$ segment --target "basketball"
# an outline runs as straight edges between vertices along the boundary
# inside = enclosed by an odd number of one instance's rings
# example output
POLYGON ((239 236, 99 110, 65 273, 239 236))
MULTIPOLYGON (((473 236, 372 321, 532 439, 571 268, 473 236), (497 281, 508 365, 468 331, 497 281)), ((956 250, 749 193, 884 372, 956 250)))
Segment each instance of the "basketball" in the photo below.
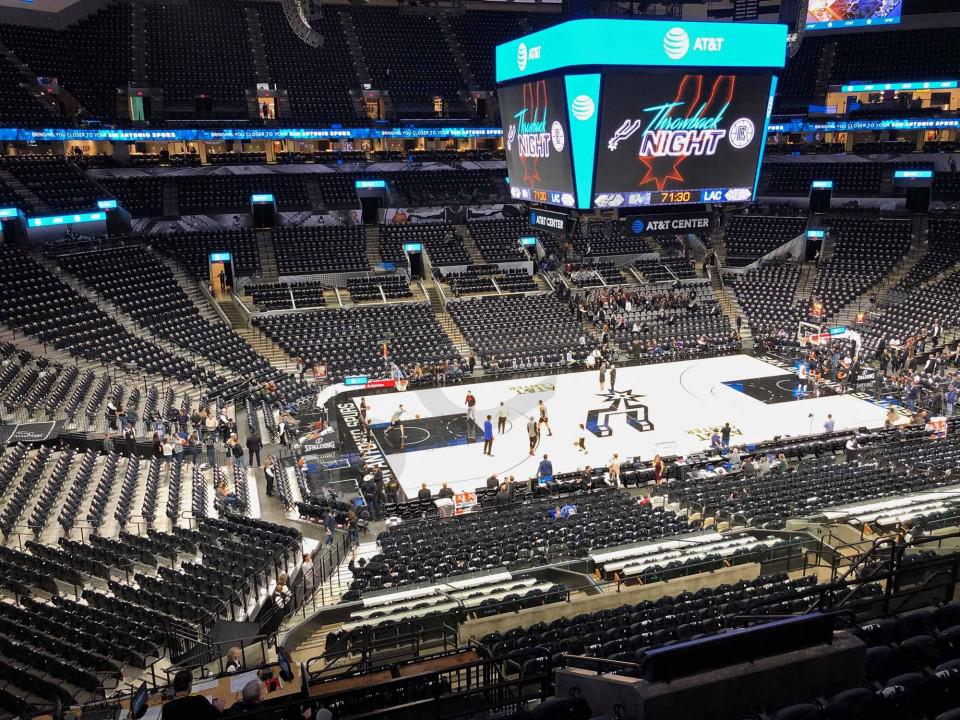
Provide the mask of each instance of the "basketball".
POLYGON ((421 416, 419 413, 415 415, 415 419, 419 420, 420 418, 421 420, 421 416))

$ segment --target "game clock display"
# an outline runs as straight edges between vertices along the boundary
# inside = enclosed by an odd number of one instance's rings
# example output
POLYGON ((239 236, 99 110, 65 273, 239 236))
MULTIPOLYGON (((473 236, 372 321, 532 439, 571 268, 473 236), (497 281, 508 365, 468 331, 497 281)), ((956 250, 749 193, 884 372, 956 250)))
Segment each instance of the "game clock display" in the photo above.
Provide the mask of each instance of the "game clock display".
POLYGON ((718 73, 666 73, 642 75, 615 74, 604 77, 597 147, 593 207, 601 208, 637 207, 694 203, 741 202, 751 200, 761 153, 772 79, 769 75, 737 75, 718 73))
POLYGON ((500 88, 498 94, 504 134, 511 199, 573 208, 575 201, 570 146, 570 135, 565 103, 564 81, 562 76, 531 81, 500 88))

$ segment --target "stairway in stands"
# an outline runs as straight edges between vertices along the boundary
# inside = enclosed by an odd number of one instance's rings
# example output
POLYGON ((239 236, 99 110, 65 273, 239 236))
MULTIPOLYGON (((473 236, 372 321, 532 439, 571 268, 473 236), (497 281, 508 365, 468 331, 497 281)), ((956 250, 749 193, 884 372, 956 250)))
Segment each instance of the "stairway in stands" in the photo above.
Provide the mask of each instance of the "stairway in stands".
POLYGON ((485 261, 469 230, 467 225, 464 224, 455 226, 457 234, 463 239, 464 246, 472 263, 477 264, 484 264, 485 261))
POLYGON ((744 351, 750 351, 754 348, 752 331, 747 316, 736 299, 735 293, 729 283, 722 286, 717 272, 711 270, 710 275, 711 283, 719 302, 722 311, 729 321, 731 328, 736 328, 736 320, 738 316, 743 320, 740 330, 742 346, 744 351))
POLYGON ((444 305, 438 289, 431 278, 423 283, 426 294, 438 323, 451 340, 459 353, 465 357, 472 351, 461 332, 444 305))
POLYGON ((380 250, 380 227, 376 224, 364 226, 364 231, 366 243, 366 256, 371 268, 376 268, 382 261, 380 250))
POLYGON ((274 248, 272 234, 271 230, 259 230, 256 232, 258 253, 261 272, 261 280, 264 282, 276 282, 279 278, 279 271, 274 248))
POLYGON ((0 180, 18 195, 24 202, 24 209, 27 214, 34 213, 40 213, 47 214, 52 212, 50 207, 44 202, 15 176, 4 168, 0 168, 0 180))

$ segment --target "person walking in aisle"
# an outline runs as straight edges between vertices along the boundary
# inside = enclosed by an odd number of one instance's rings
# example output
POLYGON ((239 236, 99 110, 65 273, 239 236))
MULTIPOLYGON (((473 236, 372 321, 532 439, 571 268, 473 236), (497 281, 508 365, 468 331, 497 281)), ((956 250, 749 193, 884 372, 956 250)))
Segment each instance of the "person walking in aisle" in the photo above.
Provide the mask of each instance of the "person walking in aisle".
POLYGON ((498 434, 502 434, 506 432, 506 424, 508 416, 508 410, 504 402, 501 402, 498 410, 498 429, 497 427, 498 434))
POLYGON ((246 442, 249 458, 249 464, 251 467, 260 466, 261 462, 260 452, 263 446, 262 439, 259 432, 254 432, 248 436, 246 442), (256 465, 254 465, 254 459, 256 459, 256 465))
POLYGON ((493 429, 492 419, 490 415, 487 415, 483 425, 483 429, 484 447, 483 454, 487 455, 492 457, 493 429))

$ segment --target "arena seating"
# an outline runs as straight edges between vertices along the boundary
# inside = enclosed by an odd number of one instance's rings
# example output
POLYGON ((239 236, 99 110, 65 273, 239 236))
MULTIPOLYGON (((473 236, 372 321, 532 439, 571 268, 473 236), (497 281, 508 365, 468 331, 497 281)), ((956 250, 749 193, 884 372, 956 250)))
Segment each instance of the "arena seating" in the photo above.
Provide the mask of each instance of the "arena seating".
POLYGON ((960 261, 960 219, 948 216, 931 216, 928 225, 928 245, 927 252, 919 262, 911 268, 908 274, 903 277, 891 291, 907 291, 932 278, 960 261))
POLYGON ((806 320, 806 313, 792 303, 800 277, 800 270, 797 266, 789 264, 772 264, 754 269, 745 274, 730 275, 731 286, 738 302, 745 314, 754 336, 764 335, 773 336, 782 331, 795 336, 799 320, 806 320))
POLYGON ((404 13, 396 7, 352 7, 350 15, 376 86, 387 89, 396 112, 401 118, 435 117, 433 97, 443 98, 444 108, 443 115, 449 117, 465 116, 466 108, 458 95, 463 85, 455 60, 435 19, 429 15, 404 13))
POLYGON ((131 333, 113 319, 20 251, 8 246, 0 246, 0 286, 0 318, 21 331, 57 348, 69 351, 71 355, 89 360, 98 359, 118 365, 133 363, 148 373, 201 383, 219 383, 216 374, 131 333))
POLYGON ((29 155, 5 157, 3 167, 9 171, 53 210, 60 211, 93 210, 97 209, 97 200, 104 198, 105 194, 90 181, 83 172, 64 159, 53 156, 29 155))
POLYGON ((305 281, 292 283, 251 283, 244 285, 243 291, 245 296, 250 296, 259 310, 275 310, 320 307, 326 304, 324 293, 325 285, 315 282, 305 281))
POLYGON ((301 275, 315 273, 362 272, 370 270, 366 252, 366 242, 363 227, 330 226, 326 227, 278 227, 274 233, 274 242, 279 272, 283 275, 301 275))
POLYGON ((449 22, 454 31, 458 43, 466 58, 475 81, 480 88, 493 89, 495 85, 493 56, 490 50, 500 44, 526 33, 521 23, 522 16, 515 13, 467 11, 450 17, 449 22))
POLYGON ((389 262, 398 262, 403 260, 403 244, 410 242, 419 242, 423 244, 433 266, 456 265, 466 265, 471 262, 461 239, 453 225, 444 223, 418 223, 405 225, 380 225, 380 251, 382 259, 389 262))
POLYGON ((272 78, 288 91, 293 122, 324 124, 335 122, 356 123, 358 119, 349 93, 351 88, 359 88, 360 84, 349 58, 350 53, 344 34, 339 12, 331 7, 326 8, 315 28, 325 38, 322 47, 316 49, 304 43, 292 33, 280 7, 272 3, 257 3, 255 7, 259 16, 267 59, 272 78), (313 72, 304 75, 303 67, 314 68, 313 72))
POLYGON ((503 371, 559 366, 566 363, 566 353, 571 350, 578 361, 587 351, 579 345, 579 339, 584 333, 561 302, 550 294, 522 296, 489 296, 448 303, 447 308, 470 346, 478 353, 486 369, 496 360, 496 368, 503 371))
POLYGON ((724 231, 726 250, 725 264, 733 267, 746 265, 763 256, 803 233, 806 227, 806 219, 802 217, 792 217, 741 215, 734 215, 728 222, 724 231))
POLYGON ((450 205, 457 206, 496 203, 504 202, 509 196, 504 172, 500 170, 455 169, 442 171, 393 173, 389 177, 389 182, 398 202, 410 207, 426 207, 450 205))
POLYGON ((261 270, 256 238, 254 232, 248 229, 234 230, 221 229, 205 230, 193 232, 176 232, 160 235, 151 236, 154 247, 163 254, 179 261, 194 278, 210 282, 209 255, 213 252, 231 252, 235 275, 244 276, 259 275, 261 270))
POLYGON ((405 277, 397 275, 377 275, 365 278, 350 278, 347 285, 352 300, 356 302, 369 301, 383 302, 383 298, 391 300, 413 297, 409 283, 405 277))
POLYGON ((264 359, 227 327, 214 325, 203 318, 179 285, 171 272, 160 260, 138 247, 128 246, 120 249, 60 256, 59 261, 62 266, 105 297, 159 337, 220 364, 243 376, 261 376, 272 371, 264 359))
POLYGON ((190 119, 198 116, 210 119, 231 120, 248 118, 245 89, 254 87, 256 80, 253 58, 243 14, 227 3, 189 3, 172 12, 161 6, 151 5, 146 8, 145 28, 146 32, 146 72, 151 81, 164 88, 164 116, 168 119, 190 119))
POLYGON ((236 212, 249 212, 251 195, 255 193, 273 193, 279 211, 300 210, 311 207, 302 178, 298 175, 275 173, 262 174, 191 176, 177 178, 181 213, 236 212))
POLYGON ((133 217, 157 217, 162 214, 163 196, 162 197, 163 179, 155 176, 140 176, 125 178, 100 178, 98 182, 117 198, 119 205, 129 211, 133 217))
POLYGON ((486 262, 492 263, 522 261, 528 259, 519 246, 519 238, 526 236, 537 236, 536 232, 530 232, 529 224, 519 217, 510 219, 488 220, 468 223, 467 228, 478 249, 486 262))
POLYGON ((570 499, 578 511, 564 520, 551 518, 547 511, 554 507, 550 502, 536 501, 501 512, 468 514, 450 523, 425 522, 419 525, 406 525, 380 533, 377 539, 380 550, 358 575, 351 588, 356 594, 430 580, 435 582, 450 577, 486 570, 504 568, 511 571, 545 564, 562 557, 585 557, 596 549, 696 531, 698 525, 673 512, 628 500, 619 491, 608 489, 577 494, 570 499), (545 535, 550 527, 555 532, 545 535))
POLYGON ((384 373, 381 341, 389 341, 392 360, 410 374, 417 363, 460 362, 460 358, 434 317, 429 305, 418 303, 359 307, 351 309, 306 313, 297 313, 270 317, 256 316, 253 323, 292 357, 303 357, 309 366, 326 364, 330 378, 339 382, 344 375, 368 374, 377 377, 384 373))
POLYGON ((879 193, 884 167, 881 163, 860 162, 826 163, 772 162, 763 164, 761 179, 770 194, 807 195, 814 180, 834 180, 833 192, 837 195, 876 197, 879 193))
MULTIPOLYGON (((921 448, 918 444, 903 443, 894 446, 883 444, 865 449, 858 463, 837 462, 830 456, 803 461, 798 468, 786 471, 772 470, 766 475, 752 477, 747 484, 739 473, 724 475, 709 481, 699 478, 674 483, 666 490, 671 499, 682 498, 683 506, 703 511, 703 515, 728 518, 731 524, 773 529, 782 528, 789 517, 819 517, 827 508, 866 501, 901 494, 931 490, 948 486, 951 481, 941 474, 921 470, 932 461, 929 456, 919 456, 921 448), (905 468, 916 467, 918 472, 904 473, 905 468)), ((932 449, 934 456, 948 452, 947 459, 956 455, 956 442, 953 438, 935 441, 932 449)))

